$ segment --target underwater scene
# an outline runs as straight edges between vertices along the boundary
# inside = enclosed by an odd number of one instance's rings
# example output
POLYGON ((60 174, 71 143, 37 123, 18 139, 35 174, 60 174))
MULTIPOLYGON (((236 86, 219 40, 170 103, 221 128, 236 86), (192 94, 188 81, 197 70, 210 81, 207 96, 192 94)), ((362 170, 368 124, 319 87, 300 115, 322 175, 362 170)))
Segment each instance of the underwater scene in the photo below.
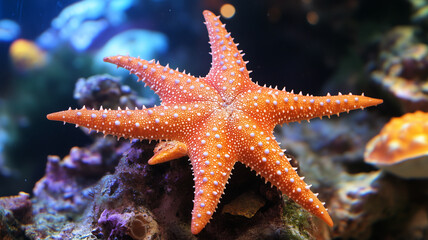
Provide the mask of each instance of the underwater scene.
POLYGON ((363 239, 428 239, 428 0, 329 1, 325 0, 70 0, 0 0, 0 239, 148 239, 293 239, 363 239))

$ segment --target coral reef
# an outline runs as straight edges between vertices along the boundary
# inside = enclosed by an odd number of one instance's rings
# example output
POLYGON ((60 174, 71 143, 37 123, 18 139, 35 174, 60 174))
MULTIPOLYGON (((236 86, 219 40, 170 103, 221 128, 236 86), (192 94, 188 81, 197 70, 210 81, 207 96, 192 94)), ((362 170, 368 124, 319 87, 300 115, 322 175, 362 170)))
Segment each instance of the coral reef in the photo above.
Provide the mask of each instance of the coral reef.
MULTIPOLYGON (((285 153, 300 173, 327 204, 334 220, 334 228, 327 228, 292 201, 239 164, 234 168, 232 178, 211 223, 200 235, 194 236, 189 232, 193 195, 191 171, 186 158, 150 167, 148 160, 157 161, 159 155, 181 147, 176 144, 120 141, 91 132, 83 141, 67 133, 61 139, 56 131, 45 131, 52 127, 41 114, 74 104, 71 97, 71 88, 77 78, 103 72, 114 73, 101 59, 112 54, 135 55, 146 59, 159 58, 163 62, 184 66, 198 75, 205 73, 207 42, 194 40, 206 37, 195 8, 200 5, 213 9, 220 9, 222 1, 143 1, 91 0, 78 2, 67 7, 65 1, 49 7, 56 11, 49 16, 37 9, 46 23, 26 25, 30 14, 24 9, 33 3, 13 3, 20 12, 11 11, 18 18, 0 19, 0 38, 6 53, 10 43, 21 36, 31 38, 30 28, 39 33, 45 30, 35 25, 48 26, 47 30, 30 46, 25 46, 31 51, 14 53, 15 59, 26 57, 30 64, 26 71, 20 71, 13 62, 4 60, 0 101, 0 180, 4 194, 15 194, 24 188, 16 182, 25 181, 31 187, 40 176, 28 173, 43 171, 46 155, 54 153, 62 156, 49 156, 44 177, 37 183, 32 196, 24 193, 0 199, 0 239, 270 239, 428 239, 428 181, 424 178, 414 178, 416 173, 425 174, 425 167, 412 167, 409 171, 395 165, 397 175, 378 164, 367 164, 368 157, 363 156, 365 145, 374 136, 379 146, 386 137, 375 136, 390 117, 428 108, 428 47, 427 32, 428 0, 388 1, 292 1, 232 2, 237 11, 234 18, 245 21, 247 25, 235 25, 236 20, 226 22, 238 41, 244 41, 252 59, 248 67, 257 69, 252 77, 267 84, 282 85, 285 78, 290 80, 286 88, 325 93, 339 88, 354 92, 355 85, 370 95, 379 96, 378 87, 367 87, 367 68, 372 79, 388 93, 389 98, 377 111, 385 116, 362 112, 327 121, 311 120, 311 124, 294 124, 276 129, 275 138, 288 148, 285 153), (248 27, 251 31, 264 30, 263 34, 248 38, 248 27), (336 82, 325 84, 333 71, 336 82), (34 55, 35 50, 46 51, 45 57, 34 55), (34 149, 50 148, 36 156, 34 149), (262 67, 261 61, 269 63, 270 68, 262 67), (77 142, 84 147, 67 147, 77 142), (58 16, 49 26, 50 16, 58 16), (46 67, 30 69, 40 63, 46 67), (87 147, 90 138, 95 142, 87 147), (185 29, 182 21, 189 21, 185 29), (275 58, 272 52, 281 53, 275 58)), ((107 108, 153 106, 156 100, 145 93, 142 99, 133 91, 118 78, 106 75, 99 75, 79 80, 75 90, 75 98, 79 105, 97 109, 102 105, 107 108)), ((375 150, 374 139, 365 149, 375 150)), ((125 80, 126 72, 113 70, 125 80)), ((398 161, 406 163, 416 159, 408 157, 398 161)), ((7 13, 9 3, 3 4, 7 13)), ((403 129, 401 124, 393 130, 403 129)))
MULTIPOLYGON (((410 200, 406 194, 407 190, 404 182, 395 183, 383 175, 379 170, 374 172, 351 175, 344 174, 341 178, 342 182, 338 183, 337 190, 330 201, 331 209, 335 212, 336 226, 333 231, 332 236, 347 239, 353 238, 358 239, 373 239, 378 233, 374 227, 375 224, 386 225, 388 221, 395 224, 399 224, 401 215, 407 211, 406 205, 410 200)), ((404 231, 403 235, 409 234, 404 231)))
POLYGON ((158 233, 157 226, 150 212, 141 206, 133 206, 132 196, 127 196, 129 189, 120 187, 117 177, 109 175, 101 178, 115 162, 110 159, 120 157, 125 149, 129 149, 129 144, 122 144, 110 145, 105 143, 101 144, 94 143, 89 149, 73 148, 68 156, 61 160, 56 156, 49 156, 46 172, 46 176, 39 181, 34 188, 33 223, 24 226, 27 236, 33 239, 45 239, 48 235, 55 238, 68 239, 79 236, 96 236, 107 239, 122 238, 126 236, 136 239, 156 239, 158 233), (97 149, 100 145, 105 149, 97 149), (104 153, 103 157, 97 152, 104 153))
POLYGON ((102 106, 106 108, 116 108, 119 106, 124 108, 127 107, 131 109, 140 108, 144 105, 154 105, 154 100, 143 98, 137 96, 136 92, 131 90, 129 86, 121 84, 120 78, 104 74, 106 75, 95 75, 88 78, 78 78, 74 92, 74 97, 80 105, 86 106, 89 108, 98 108, 102 106))
POLYGON ((314 187, 333 184, 340 181, 338 173, 345 171, 351 173, 355 173, 362 172, 367 170, 367 165, 363 162, 364 146, 381 128, 385 121, 379 116, 362 112, 358 112, 344 116, 345 120, 341 121, 335 118, 326 121, 318 119, 311 120, 310 124, 292 124, 288 127, 277 129, 280 136, 279 141, 282 145, 287 146, 287 152, 299 160, 302 169, 310 169, 310 171, 303 173, 308 179, 312 179, 314 187))
POLYGON ((34 203, 33 207, 34 219, 34 224, 25 226, 27 236, 34 238, 44 238, 48 235, 57 236, 63 238, 69 238, 74 235, 82 234, 74 232, 82 230, 76 229, 76 225, 86 224, 78 221, 86 215, 81 216, 87 209, 92 199, 92 188, 105 173, 113 170, 123 152, 129 148, 129 144, 122 143, 110 138, 108 139, 99 138, 95 143, 88 148, 76 148, 71 149, 70 154, 61 160, 58 156, 49 156, 45 176, 39 180, 34 188, 34 203), (49 224, 52 220, 55 224, 49 224))
POLYGON ((318 239, 329 239, 333 238, 344 239, 420 239, 427 236, 426 233, 428 228, 425 223, 426 203, 428 197, 427 180, 411 181, 397 178, 382 171, 376 171, 364 162, 364 146, 382 127, 382 122, 375 115, 361 112, 348 115, 345 123, 334 119, 329 121, 315 120, 308 124, 294 124, 290 127, 281 129, 282 135, 277 139, 287 145, 287 152, 295 155, 302 167, 301 170, 316 190, 326 196, 325 200, 330 208, 335 225, 332 230, 320 229, 318 239), (403 219, 414 219, 411 223, 403 219), (416 218, 422 221, 417 223, 416 218))
POLYGON ((133 211, 134 212, 118 213, 114 211, 104 210, 98 220, 98 224, 99 228, 93 231, 94 235, 103 236, 103 238, 112 239, 123 239, 126 235, 136 240, 151 240, 160 239, 159 232, 158 224, 154 219, 150 212, 144 209, 140 208, 133 211), (101 231, 98 234, 97 231, 101 231))
POLYGON ((353 175, 345 175, 341 178, 342 182, 338 183, 338 190, 331 200, 331 208, 336 214, 336 218, 338 219, 336 227, 334 231, 337 235, 346 239, 351 237, 355 237, 358 239, 367 239, 371 234, 371 225, 379 219, 379 215, 383 212, 382 208, 378 211, 367 214, 368 208, 374 205, 373 202, 369 202, 369 198, 373 199, 377 199, 378 189, 372 185, 379 177, 379 172, 373 172, 368 174, 364 173, 353 175))
MULTIPOLYGON (((118 45, 132 53, 149 58, 159 57, 154 54, 163 53, 169 44, 164 34, 143 30, 150 27, 142 18, 141 10, 147 7, 141 3, 138 8, 134 8, 138 1, 130 0, 86 0, 59 2, 55 5, 30 3, 13 5, 12 2, 3 2, 2 9, 12 20, 0 19, 1 64, 2 68, 1 74, 2 84, 0 91, 1 124, 5 115, 11 123, 6 129, 7 144, 3 144, 3 129, 0 130, 0 182, 4 183, 1 195, 15 194, 20 190, 29 192, 36 181, 42 176, 46 157, 54 148, 57 154, 65 155, 71 145, 67 139, 59 139, 56 131, 46 131, 46 120, 39 114, 53 111, 60 106, 67 107, 75 105, 71 93, 76 79, 92 75, 96 72, 106 72, 107 66, 98 55, 101 51, 117 49, 118 45), (20 30, 27 40, 18 39, 20 30), (146 41, 144 45, 132 40, 142 40, 146 41), (93 70, 98 63, 102 69, 93 70), (129 14, 131 10, 141 14, 129 14), (55 98, 55 102, 51 101, 47 96, 55 98), (115 44, 108 44, 110 39, 115 44), (21 151, 24 147, 28 151, 21 151)), ((153 105, 157 98, 137 100, 135 106, 153 105)), ((76 134, 71 137, 83 144, 88 144, 89 139, 83 135, 76 134)), ((126 92, 126 86, 121 92, 126 92)))
POLYGON ((0 197, 0 239, 8 240, 17 239, 26 239, 24 230, 21 228, 21 224, 27 224, 31 223, 32 217, 31 208, 32 210, 32 204, 29 197, 29 194, 20 191, 19 195, 6 197, 0 197))
MULTIPOLYGON (((196 235, 202 231, 211 219, 216 210, 235 163, 240 162, 254 170, 305 209, 325 222, 328 226, 333 227, 333 222, 323 203, 304 181, 304 177, 298 175, 281 149, 272 132, 275 125, 332 115, 381 104, 383 100, 360 95, 346 94, 319 96, 297 94, 276 88, 259 86, 251 81, 243 59, 243 55, 218 17, 207 9, 203 12, 212 50, 212 66, 206 77, 195 77, 183 71, 174 70, 155 61, 120 55, 103 58, 105 62, 109 62, 125 69, 138 76, 139 80, 147 84, 162 100, 161 106, 157 107, 131 110, 127 108, 114 110, 109 109, 91 110, 85 108, 56 112, 46 115, 49 120, 65 122, 84 126, 99 132, 129 139, 174 140, 186 147, 194 173, 195 188, 191 224, 191 232, 196 235)), ((157 162, 166 162, 165 158, 157 162)), ((161 150, 163 154, 169 150, 161 150)))
POLYGON ((0 206, 3 210, 10 211, 16 219, 23 223, 27 223, 30 221, 31 211, 32 204, 30 200, 30 195, 24 192, 20 192, 19 195, 6 197, 0 197, 0 206))
MULTIPOLYGON (((50 156, 45 177, 38 182, 34 190, 32 221, 17 228, 25 229, 25 235, 31 239, 45 239, 49 236, 58 239, 69 239, 75 237, 84 237, 106 239, 188 239, 194 238, 190 231, 189 224, 192 194, 192 179, 190 169, 184 159, 155 167, 147 165, 155 144, 141 143, 134 143, 132 148, 127 148, 114 172, 103 177, 101 173, 107 168, 99 164, 99 160, 86 160, 95 147, 79 149, 74 148, 68 156, 61 160, 55 156, 50 156)), ((297 236, 293 239, 305 239, 309 236, 314 236, 316 228, 310 215, 290 200, 282 202, 277 189, 270 189, 259 179, 255 177, 247 179, 231 182, 230 187, 234 193, 228 200, 232 202, 240 201, 249 189, 259 189, 256 194, 257 198, 266 203, 250 218, 221 213, 199 237, 206 239, 214 239, 222 234, 223 239, 246 239, 250 238, 269 239, 280 236, 297 236), (280 213, 283 207, 286 214, 285 221, 280 213), (295 218, 290 216, 296 216, 300 223, 295 226, 295 218), (249 186, 242 188, 242 184, 249 186)), ((234 173, 249 175, 248 170, 239 166, 234 173)), ((115 152, 114 156, 120 156, 119 152, 115 152)), ((107 162, 103 156, 101 162, 107 162)))
POLYGON ((21 225, 18 220, 16 220, 11 212, 2 208, 0 208, 0 239, 5 240, 14 240, 27 239, 25 236, 25 232, 22 228, 21 225))
MULTIPOLYGON (((73 147, 67 157, 49 156, 45 176, 39 180, 34 188, 31 222, 20 222, 16 220, 5 220, 1 222, 14 228, 13 236, 24 236, 31 239, 67 239, 78 237, 109 239, 194 239, 189 229, 189 222, 192 205, 192 174, 185 159, 157 166, 148 166, 148 161, 153 154, 155 145, 142 142, 117 141, 112 138, 102 138, 92 134, 96 141, 88 147, 73 147)), ((317 234, 312 217, 290 200, 281 201, 279 191, 266 185, 262 180, 252 174, 240 164, 233 172, 238 177, 230 183, 225 203, 239 204, 244 196, 251 192, 251 197, 259 202, 251 214, 247 216, 224 214, 220 211, 207 229, 199 237, 212 240, 221 235, 226 239, 246 239, 250 238, 269 239, 273 237, 294 236, 298 239, 304 239, 317 234), (283 208, 287 218, 280 214, 283 208), (298 226, 293 219, 300 219, 298 226)), ((86 80, 82 79, 76 86, 76 98, 89 106, 98 107, 101 103, 106 104, 131 106, 136 103, 134 93, 120 92, 124 88, 118 80, 103 76, 96 76, 86 80), (121 102, 123 95, 126 101, 121 102)), ((160 143, 157 152, 168 149, 168 145, 160 143)))
POLYGON ((428 111, 428 49, 427 45, 419 40, 417 36, 418 28, 414 26, 396 26, 387 33, 380 44, 380 51, 377 62, 377 69, 372 72, 372 78, 394 95, 401 104, 404 112, 411 112, 417 110, 423 110, 428 111))
MULTIPOLYGON (((185 159, 174 161, 169 164, 154 166, 147 165, 147 161, 151 154, 147 154, 153 149, 147 150, 147 143, 141 143, 135 143, 119 164, 115 173, 117 189, 113 195, 118 194, 123 190, 123 194, 133 194, 129 197, 123 196, 127 199, 133 199, 134 203, 142 203, 152 212, 158 222, 162 238, 167 239, 193 239, 189 226, 192 194, 192 182, 191 171, 185 159)), ((248 179, 244 177, 231 182, 228 189, 233 194, 224 200, 232 203, 237 201, 251 189, 259 189, 255 194, 257 198, 266 201, 266 205, 258 210, 252 218, 218 213, 206 230, 197 236, 203 239, 214 239, 221 235, 223 239, 235 239, 239 236, 246 236, 250 238, 255 238, 270 239, 267 236, 273 236, 278 232, 287 232, 287 226, 292 226, 295 222, 290 221, 287 225, 281 219, 280 209, 285 207, 279 197, 279 192, 275 189, 269 189, 261 180, 256 177, 248 179), (263 234, 267 235, 266 238, 262 238, 263 234)), ((307 220, 313 218, 309 216, 305 221, 309 224, 298 232, 312 232, 315 227, 307 220)), ((236 168, 235 175, 249 175, 248 170, 241 167, 236 168)), ((123 202, 115 208, 121 208, 127 204, 123 202)))
MULTIPOLYGON (((377 236, 374 227, 387 228, 391 236, 408 236, 414 239, 425 234, 426 229, 423 203, 411 204, 412 199, 427 199, 428 190, 413 191, 417 189, 426 189, 425 182, 408 182, 374 171, 363 163, 363 145, 381 128, 382 122, 371 120, 377 116, 363 112, 348 115, 346 122, 336 119, 328 121, 315 120, 308 124, 294 124, 290 127, 277 129, 277 139, 289 147, 286 152, 296 156, 290 163, 297 168, 297 159, 309 181, 317 191, 322 193, 329 205, 336 224, 332 231, 320 224, 319 220, 313 217, 285 196, 281 196, 276 188, 271 188, 241 165, 236 166, 232 179, 216 215, 206 229, 197 236, 203 239, 214 239, 221 235, 223 239, 311 239, 350 238, 369 239, 377 236), (248 209, 240 210, 239 202, 257 199, 251 213, 246 216, 248 209), (403 217, 413 220, 403 228, 395 228, 403 217), (228 214, 228 209, 232 208, 238 214, 228 214)), ((38 182, 34 190, 31 222, 23 222, 9 214, 3 214, 0 222, 10 230, 2 235, 34 239, 45 239, 49 237, 59 239, 77 238, 102 239, 196 239, 189 230, 193 180, 186 158, 154 166, 149 165, 148 161, 153 155, 155 144, 144 141, 131 143, 94 135, 95 141, 91 146, 71 149, 70 154, 62 159, 56 156, 49 156, 45 177, 38 182)), ((109 80, 107 85, 114 87, 98 91, 83 91, 79 98, 90 106, 98 107, 105 97, 113 94, 115 101, 119 101, 115 89, 122 89, 121 83, 109 80)), ((135 104, 131 96, 126 103, 135 104)), ((120 104, 111 100, 112 107, 120 104)), ((88 89, 100 89, 93 86, 89 84, 88 89)), ((95 84, 105 82, 94 79, 95 84)), ((169 148, 161 144, 160 149, 169 148)))

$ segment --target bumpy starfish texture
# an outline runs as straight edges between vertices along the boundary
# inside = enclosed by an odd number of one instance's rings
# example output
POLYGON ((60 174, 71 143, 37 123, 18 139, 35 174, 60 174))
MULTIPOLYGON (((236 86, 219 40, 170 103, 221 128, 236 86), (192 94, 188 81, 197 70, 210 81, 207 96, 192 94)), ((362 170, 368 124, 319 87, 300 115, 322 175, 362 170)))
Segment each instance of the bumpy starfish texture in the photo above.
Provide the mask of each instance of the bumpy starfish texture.
POLYGON ((127 56, 108 57, 103 60, 124 68, 135 74, 158 94, 163 102, 160 106, 133 110, 89 110, 85 108, 48 114, 47 119, 72 123, 119 137, 134 139, 167 140, 155 149, 155 156, 149 160, 150 165, 168 161, 185 155, 189 155, 193 170, 195 186, 195 196, 191 227, 192 234, 198 234, 210 220, 217 207, 235 163, 239 161, 248 166, 308 211, 326 222, 331 227, 333 223, 324 205, 292 167, 274 137, 273 130, 276 125, 296 121, 306 120, 379 104, 383 100, 349 94, 344 95, 317 97, 289 92, 275 88, 262 87, 252 82, 241 53, 219 18, 209 11, 204 12, 212 53, 212 66, 207 76, 198 78, 163 66, 153 60, 149 61, 127 56))

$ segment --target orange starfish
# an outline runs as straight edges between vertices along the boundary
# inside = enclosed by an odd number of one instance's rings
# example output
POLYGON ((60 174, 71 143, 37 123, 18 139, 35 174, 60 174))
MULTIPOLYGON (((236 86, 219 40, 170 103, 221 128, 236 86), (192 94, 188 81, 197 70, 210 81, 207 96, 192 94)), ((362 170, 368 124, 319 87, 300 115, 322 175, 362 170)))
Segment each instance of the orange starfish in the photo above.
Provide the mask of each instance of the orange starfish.
POLYGON ((156 107, 138 110, 92 110, 84 109, 63 111, 47 115, 47 119, 73 123, 108 134, 131 139, 144 139, 169 140, 165 147, 160 149, 148 163, 155 164, 171 160, 188 154, 193 168, 195 186, 195 196, 191 227, 192 234, 197 234, 206 226, 215 211, 235 163, 239 161, 251 168, 308 211, 325 221, 330 227, 334 224, 323 204, 290 164, 274 137, 273 130, 276 125, 296 121, 306 120, 379 104, 383 101, 363 96, 347 95, 316 97, 260 86, 252 82, 241 53, 219 18, 209 11, 203 11, 209 35, 212 53, 212 67, 207 76, 198 78, 163 66, 153 60, 149 61, 127 56, 106 57, 104 61, 112 63, 131 71, 154 90, 162 98, 162 104, 156 107))

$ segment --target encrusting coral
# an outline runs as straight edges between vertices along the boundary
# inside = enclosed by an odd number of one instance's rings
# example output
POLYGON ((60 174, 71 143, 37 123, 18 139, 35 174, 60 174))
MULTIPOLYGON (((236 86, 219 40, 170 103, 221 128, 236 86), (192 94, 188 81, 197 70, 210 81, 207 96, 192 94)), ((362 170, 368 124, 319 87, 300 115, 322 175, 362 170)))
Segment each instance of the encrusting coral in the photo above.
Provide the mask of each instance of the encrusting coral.
MULTIPOLYGON (((215 211, 235 163, 239 161, 250 167, 311 213, 325 221, 330 226, 334 225, 332 220, 321 202, 291 165, 276 141, 272 131, 275 125, 296 121, 307 120, 380 104, 382 100, 352 94, 344 95, 317 97, 289 92, 268 87, 262 87, 252 82, 240 52, 218 17, 208 11, 203 12, 208 29, 213 59, 211 70, 206 77, 197 78, 183 72, 175 71, 158 63, 125 56, 106 57, 104 60, 129 70, 153 89, 162 98, 162 105, 147 109, 90 110, 85 108, 48 114, 48 119, 72 123, 108 134, 131 139, 176 140, 171 144, 185 146, 193 167, 195 186, 195 197, 191 228, 193 234, 198 234, 210 220, 215 211)), ((170 160, 177 152, 169 148, 159 150, 166 156, 148 162, 154 164, 170 160)))
POLYGON ((32 222, 32 203, 29 197, 30 195, 24 192, 20 192, 18 195, 5 197, 0 197, 0 239, 4 240, 21 239, 25 239, 25 232, 23 228, 21 228, 21 224, 28 224, 32 222))
POLYGON ((418 40, 417 36, 418 28, 411 26, 396 26, 387 33, 383 38, 380 45, 380 53, 376 64, 378 68, 371 73, 372 78, 390 92, 400 103, 405 112, 411 112, 417 110, 428 110, 428 80, 427 76, 428 52, 428 45, 418 40))
POLYGON ((103 230, 103 236, 108 237, 108 239, 123 238, 126 236, 130 236, 133 240, 150 240, 159 239, 159 232, 158 225, 154 219, 151 215, 151 213, 143 209, 139 209, 134 211, 128 212, 119 213, 114 211, 106 210, 103 211, 98 221, 99 226, 102 226, 103 230))
POLYGON ((97 75, 86 78, 78 78, 74 92, 74 98, 77 99, 79 104, 92 108, 98 106, 102 106, 111 108, 116 107, 119 105, 131 108, 139 107, 145 104, 150 104, 148 99, 145 99, 137 96, 134 91, 132 91, 130 87, 126 85, 122 85, 120 78, 111 76, 107 74, 97 75))
POLYGON ((428 113, 417 111, 418 112, 406 114, 398 118, 394 118, 384 126, 380 133, 369 142, 366 146, 365 157, 365 161, 376 166, 403 178, 428 178, 428 113))

